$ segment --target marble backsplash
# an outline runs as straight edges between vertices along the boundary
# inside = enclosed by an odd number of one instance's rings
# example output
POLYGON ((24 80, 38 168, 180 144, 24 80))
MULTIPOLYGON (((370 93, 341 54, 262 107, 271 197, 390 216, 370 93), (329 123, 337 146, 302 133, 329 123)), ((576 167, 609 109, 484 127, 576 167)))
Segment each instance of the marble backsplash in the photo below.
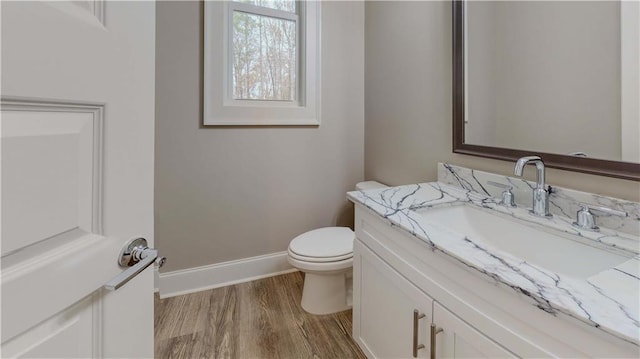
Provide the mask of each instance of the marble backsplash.
MULTIPOLYGON (((552 214, 576 219, 576 212, 580 209, 579 202, 602 206, 627 212, 629 217, 621 217, 599 213, 595 213, 596 221, 599 226, 636 236, 640 236, 640 203, 559 187, 552 186, 549 209, 552 214)), ((528 181, 522 178, 505 176, 466 168, 444 163, 438 163, 438 182, 443 183, 489 195, 499 199, 504 189, 489 183, 489 181, 511 186, 518 207, 532 207, 532 190, 535 186, 535 182, 528 181)))

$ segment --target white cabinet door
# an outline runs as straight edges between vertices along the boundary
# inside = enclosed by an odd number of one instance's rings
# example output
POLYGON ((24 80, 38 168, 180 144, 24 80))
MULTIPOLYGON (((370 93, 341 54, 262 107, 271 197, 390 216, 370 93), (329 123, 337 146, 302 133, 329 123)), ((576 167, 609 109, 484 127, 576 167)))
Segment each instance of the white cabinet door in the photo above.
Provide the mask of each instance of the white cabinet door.
POLYGON ((417 351, 417 357, 428 358, 429 348, 428 334, 431 321, 432 299, 419 290, 356 239, 354 246, 354 298, 357 302, 354 306, 354 332, 357 342, 369 358, 414 358, 414 347, 425 346, 417 351), (414 332, 417 340, 414 344, 414 332), (416 325, 414 329, 414 319, 416 325), (418 317, 414 318, 417 313, 418 317))
POLYGON ((153 166, 154 136, 155 6, 152 2, 116 2, 97 0, 50 2, 20 1, 1 3, 1 94, 1 214, 2 272, 1 276, 2 314, 2 357, 118 357, 137 358, 153 356, 153 267, 149 268, 116 292, 101 289, 107 281, 124 270, 116 263, 120 248, 131 238, 146 237, 153 246, 153 166))
POLYGON ((437 358, 515 358, 516 356, 482 334, 436 302, 434 302, 433 317, 433 322, 437 329, 441 327, 442 331, 435 335, 435 341, 434 350, 437 358))

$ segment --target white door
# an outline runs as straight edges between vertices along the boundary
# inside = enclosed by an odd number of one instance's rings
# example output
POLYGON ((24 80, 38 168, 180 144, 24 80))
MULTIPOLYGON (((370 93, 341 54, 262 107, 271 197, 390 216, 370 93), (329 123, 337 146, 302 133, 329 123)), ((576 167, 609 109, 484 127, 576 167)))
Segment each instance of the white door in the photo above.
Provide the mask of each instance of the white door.
POLYGON ((103 288, 104 284, 125 270, 116 263, 120 249, 130 238, 145 237, 153 248, 153 189, 155 6, 153 2, 85 1, 58 2, 1 1, 1 171, 1 240, 2 262, 1 289, 2 357, 117 357, 136 358, 153 356, 153 265, 117 290, 110 291, 103 288))

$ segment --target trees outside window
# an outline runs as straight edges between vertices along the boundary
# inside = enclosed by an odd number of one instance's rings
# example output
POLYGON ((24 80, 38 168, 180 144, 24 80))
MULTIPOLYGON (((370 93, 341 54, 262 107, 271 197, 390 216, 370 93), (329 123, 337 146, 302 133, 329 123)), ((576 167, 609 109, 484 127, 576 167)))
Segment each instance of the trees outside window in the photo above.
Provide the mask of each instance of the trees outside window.
POLYGON ((297 43, 297 18, 295 2, 279 0, 274 2, 277 7, 284 8, 290 7, 283 13, 288 18, 279 18, 241 11, 233 10, 232 79, 232 95, 234 99, 249 100, 263 100, 296 101, 298 62, 297 43), (296 20, 290 20, 294 16, 296 20))

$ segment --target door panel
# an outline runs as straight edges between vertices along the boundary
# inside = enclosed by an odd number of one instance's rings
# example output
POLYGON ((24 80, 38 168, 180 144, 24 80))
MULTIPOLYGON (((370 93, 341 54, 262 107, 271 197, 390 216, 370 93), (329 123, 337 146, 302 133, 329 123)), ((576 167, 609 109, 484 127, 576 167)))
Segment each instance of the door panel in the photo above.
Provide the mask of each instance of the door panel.
POLYGON ((95 302, 94 297, 90 296, 62 311, 28 331, 3 344, 2 349, 3 356, 9 358, 48 358, 81 357, 93 351, 94 345, 93 333, 98 331, 93 326, 98 321, 94 321, 95 309, 95 302))
POLYGON ((57 238, 61 244, 52 249, 33 255, 33 253, 19 253, 3 258, 2 283, 2 343, 61 311, 99 289, 108 280, 121 270, 112 264, 118 255, 120 241, 91 234, 86 235, 78 231, 73 231, 57 238))
POLYGON ((13 101, 4 101, 2 105, 2 191, 3 197, 2 256, 27 246, 53 238, 62 233, 77 229, 87 233, 100 233, 99 217, 101 185, 100 176, 102 152, 101 144, 102 132, 102 106, 81 106, 13 101))

